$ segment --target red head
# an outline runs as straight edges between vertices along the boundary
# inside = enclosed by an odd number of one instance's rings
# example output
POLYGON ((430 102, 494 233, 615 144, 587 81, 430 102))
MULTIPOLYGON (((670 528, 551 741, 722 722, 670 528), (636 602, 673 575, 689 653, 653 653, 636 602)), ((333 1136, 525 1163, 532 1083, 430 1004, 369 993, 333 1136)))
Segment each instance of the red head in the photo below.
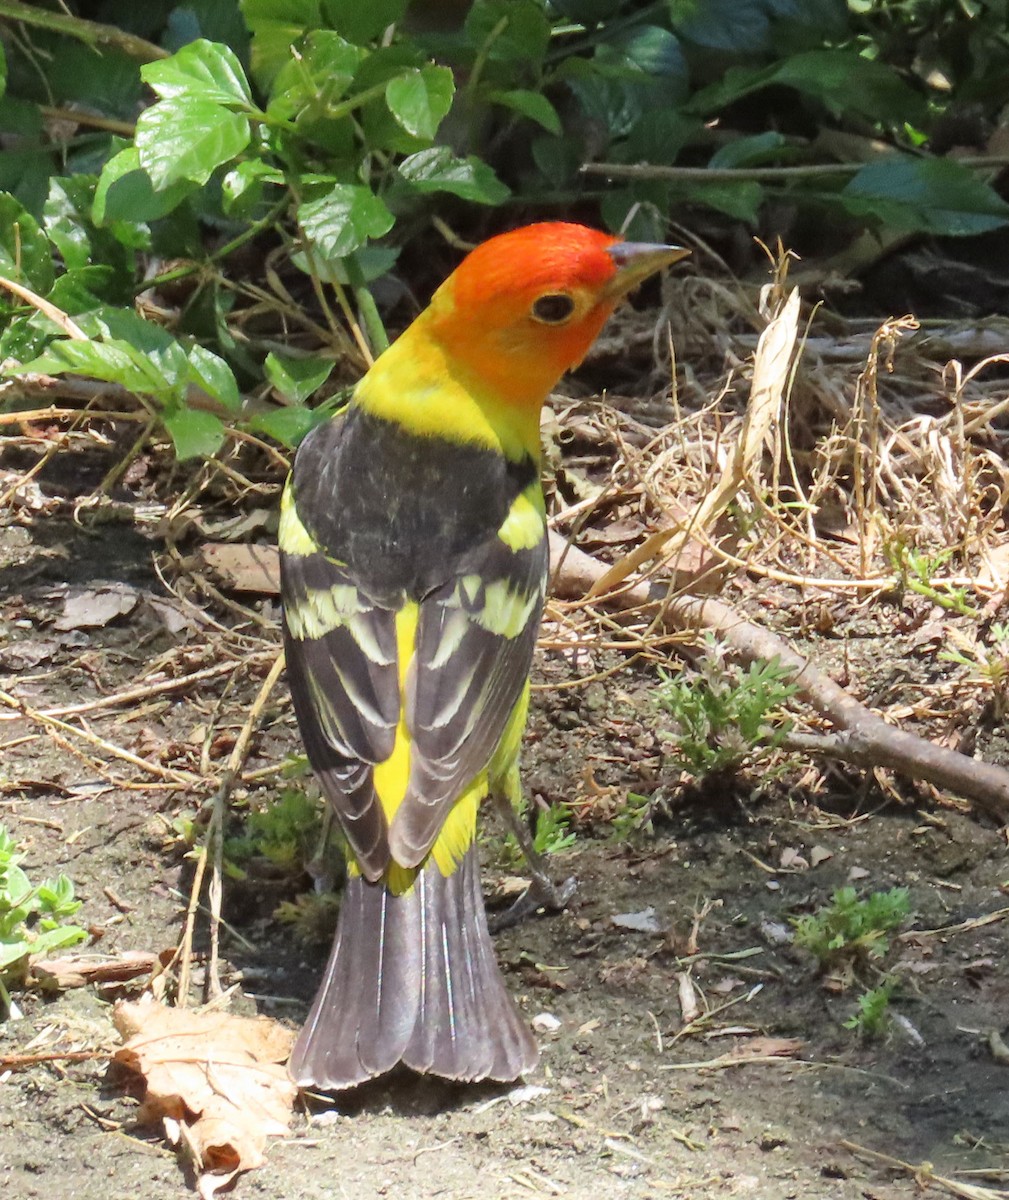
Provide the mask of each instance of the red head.
POLYGON ((625 243, 613 236, 575 224, 555 222, 529 225, 490 239, 474 249, 436 293, 427 317, 428 331, 441 341, 451 360, 491 388, 505 402, 538 407, 563 373, 579 363, 622 297, 646 276, 686 255, 677 247, 625 243))

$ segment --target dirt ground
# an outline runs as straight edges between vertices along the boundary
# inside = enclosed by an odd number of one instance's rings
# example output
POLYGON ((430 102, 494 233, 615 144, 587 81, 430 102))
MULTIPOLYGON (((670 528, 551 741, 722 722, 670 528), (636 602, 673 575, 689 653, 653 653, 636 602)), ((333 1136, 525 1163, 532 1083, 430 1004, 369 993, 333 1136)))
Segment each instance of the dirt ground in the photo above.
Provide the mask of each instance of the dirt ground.
MULTIPOLYGON (((555 871, 578 877, 579 890, 567 912, 526 922, 496 939, 507 981, 539 1033, 543 1057, 526 1090, 451 1087, 429 1080, 385 1080, 333 1103, 310 1100, 287 1137, 272 1145, 267 1166, 240 1179, 238 1195, 303 1200, 316 1197, 481 1198, 533 1196, 793 1200, 895 1200, 949 1189, 851 1148, 857 1146, 990 1188, 1008 1168, 1009 1068, 991 1053, 989 1036, 1006 1028, 1009 979, 1005 950, 1007 843, 988 820, 941 804, 908 783, 885 792, 850 775, 812 772, 798 762, 759 790, 690 796, 658 752, 653 667, 626 668, 587 689, 557 690, 576 670, 565 658, 543 651, 525 767, 528 788, 548 803, 656 793, 669 801, 648 830, 619 843, 606 823, 586 821, 555 871), (894 951, 896 1021, 886 1039, 866 1042, 842 1027, 856 999, 825 988, 809 955, 790 944, 791 923, 850 881, 864 893, 902 884, 910 889, 911 918, 894 951), (682 1028, 683 989, 707 1018, 682 1028)), ((0 685, 37 710, 86 702, 133 687, 158 669, 175 676, 231 662, 235 667, 186 690, 88 713, 89 731, 156 764, 199 773, 202 748, 219 768, 270 663, 261 650, 269 629, 215 631, 169 597, 151 569, 153 542, 128 523, 79 528, 66 521, 36 520, 0 529, 0 685), (127 591, 122 613, 87 628, 66 601, 111 581, 127 591)), ((210 794, 148 773, 8 710, 0 731, 0 822, 24 845, 29 878, 66 871, 84 902, 80 915, 105 953, 175 946, 192 874, 171 822, 210 794)), ((187 1194, 185 1174, 155 1133, 136 1126, 137 1105, 101 1060, 45 1063, 0 1073, 0 1190, 6 1198, 149 1199, 187 1194)), ((295 1024, 304 1017, 326 949, 300 946, 270 915, 291 884, 235 892, 225 911, 241 938, 225 936, 226 983, 240 982, 242 1005, 295 1024)), ((878 602, 807 647, 869 704, 913 706, 942 683, 944 669, 901 610, 878 602)), ((25 1019, 0 1024, 0 1055, 112 1047, 111 992, 85 988, 48 996, 33 991, 19 996, 25 1019)), ((270 700, 246 770, 266 769, 297 749, 293 719, 283 688, 270 700)), ((998 728, 978 732, 978 752, 1009 764, 1006 736, 998 728)), ((796 614, 782 597, 763 619, 794 631, 796 614)), ((491 844, 486 881, 492 894, 503 876, 491 844)), ((249 801, 268 799, 276 779, 247 786, 249 801)), ((942 727, 909 718, 907 727, 941 734, 942 727)), ((277 613, 269 600, 258 607, 267 626, 277 613)))

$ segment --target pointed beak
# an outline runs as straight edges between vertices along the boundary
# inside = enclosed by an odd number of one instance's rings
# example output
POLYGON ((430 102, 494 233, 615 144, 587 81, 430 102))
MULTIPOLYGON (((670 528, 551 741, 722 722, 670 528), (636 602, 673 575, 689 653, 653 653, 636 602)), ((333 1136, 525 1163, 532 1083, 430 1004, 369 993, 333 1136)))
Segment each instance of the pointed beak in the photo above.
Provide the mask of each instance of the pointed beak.
POLYGON ((654 273, 681 260, 690 254, 690 250, 677 246, 627 242, 618 242, 608 248, 606 252, 616 264, 616 273, 605 289, 609 298, 618 299, 622 297, 654 273))

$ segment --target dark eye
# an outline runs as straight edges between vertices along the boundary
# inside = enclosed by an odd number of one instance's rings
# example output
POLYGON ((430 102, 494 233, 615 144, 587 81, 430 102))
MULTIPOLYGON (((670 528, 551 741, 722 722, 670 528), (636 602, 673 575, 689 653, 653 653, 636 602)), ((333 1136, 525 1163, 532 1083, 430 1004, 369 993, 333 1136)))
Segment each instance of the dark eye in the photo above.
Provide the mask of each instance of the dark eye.
POLYGON ((532 315, 536 320, 549 324, 561 324, 568 320, 574 312, 575 306, 573 298, 565 293, 550 293, 537 298, 532 308, 532 315))

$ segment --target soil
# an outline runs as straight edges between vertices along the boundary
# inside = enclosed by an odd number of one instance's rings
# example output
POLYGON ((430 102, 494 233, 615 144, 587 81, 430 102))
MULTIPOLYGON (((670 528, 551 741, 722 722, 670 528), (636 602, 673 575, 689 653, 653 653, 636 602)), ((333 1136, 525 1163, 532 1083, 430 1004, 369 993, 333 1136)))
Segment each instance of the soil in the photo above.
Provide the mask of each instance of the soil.
MULTIPOLYGON (((659 751, 652 667, 623 667, 588 688, 558 689, 577 669, 557 653, 542 652, 524 770, 529 791, 546 802, 575 801, 580 821, 574 846, 553 858, 556 874, 577 876, 578 894, 564 913, 532 919, 497 936, 498 953, 510 987, 538 1031, 543 1055, 526 1088, 456 1087, 425 1079, 385 1079, 335 1102, 310 1098, 263 1168, 240 1178, 239 1195, 300 1200, 327 1197, 596 1197, 799 1200, 896 1200, 938 1185, 850 1148, 851 1143, 947 1176, 971 1169, 974 1186, 1008 1168, 1009 1070, 990 1050, 989 1036, 1006 1028, 1009 979, 1005 950, 1006 843, 990 822, 912 786, 815 770, 793 760, 780 777, 689 792, 659 751), (833 890, 850 882, 862 894, 899 885, 909 888, 911 917, 887 961, 898 981, 889 1033, 872 1041, 842 1027, 855 1010, 858 988, 839 992, 791 940, 793 919, 828 902, 833 890), (602 815, 630 793, 655 796, 649 827, 619 841, 602 815), (683 993, 708 1018, 683 1026, 683 993)), ((239 669, 181 693, 88 713, 90 731, 155 763, 199 772, 202 747, 220 770, 271 659, 249 649, 276 634, 201 624, 188 607, 169 601, 151 566, 152 542, 131 525, 78 526, 46 518, 1 529, 0 685, 37 709, 82 702, 131 687, 160 659, 170 675, 234 660, 239 669), (133 590, 131 609, 90 629, 65 618, 65 600, 111 581, 133 590)), ((177 944, 192 869, 171 823, 210 794, 157 779, 8 710, 0 731, 0 821, 24 847, 29 878, 65 871, 74 880, 97 951, 164 950, 177 944)), ((137 1125, 137 1103, 101 1058, 0 1070, 0 1189, 6 1198, 159 1199, 189 1192, 184 1172, 156 1134, 137 1125)), ((239 984, 238 1006, 297 1024, 306 1011, 327 950, 300 945, 272 915, 278 901, 305 884, 290 880, 234 891, 225 911, 240 938, 224 935, 225 984, 239 984)), ((805 647, 870 704, 915 706, 941 680, 942 665, 917 642, 907 611, 876 603, 805 647)), ((57 994, 19 993, 24 1018, 0 1024, 0 1056, 114 1046, 110 989, 79 988, 57 994)), ((298 749, 292 714, 282 688, 268 704, 246 770, 266 768, 298 749)), ((1009 764, 1009 748, 999 728, 979 729, 978 751, 1009 764)), ((795 632, 798 600, 771 611, 763 597, 764 619, 795 632)), ((486 880, 491 895, 504 887, 496 844, 488 840, 486 880)), ((278 784, 270 778, 237 795, 252 804, 269 799, 278 784)), ((935 734, 937 727, 910 716, 906 727, 935 734)), ((267 626, 277 612, 267 601, 258 610, 267 626)))

